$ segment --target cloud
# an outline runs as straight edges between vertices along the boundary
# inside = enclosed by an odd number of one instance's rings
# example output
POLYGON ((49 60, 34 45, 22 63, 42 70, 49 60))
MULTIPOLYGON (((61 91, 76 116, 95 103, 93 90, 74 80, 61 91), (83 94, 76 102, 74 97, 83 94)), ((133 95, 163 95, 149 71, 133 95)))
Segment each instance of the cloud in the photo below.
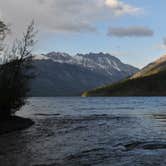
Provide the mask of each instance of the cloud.
POLYGON ((134 26, 130 27, 110 27, 107 34, 109 35, 107 36, 116 37, 120 37, 118 38, 127 37, 149 37, 153 36, 154 33, 153 30, 152 30, 147 27, 139 26, 134 26))
POLYGON ((113 11, 114 9, 114 14, 119 15, 128 14, 132 14, 137 13, 141 11, 141 9, 125 3, 121 1, 115 0, 106 0, 105 2, 107 6, 108 4, 109 8, 110 6, 113 11))
POLYGON ((61 32, 92 32, 96 31, 96 22, 100 21, 104 19, 108 19, 113 16, 118 16, 127 14, 132 15, 136 13, 139 13, 140 9, 129 4, 122 2, 122 0, 0 0, 0 15, 6 20, 13 25, 18 32, 33 19, 36 21, 37 25, 41 28, 47 29, 48 31, 61 32))

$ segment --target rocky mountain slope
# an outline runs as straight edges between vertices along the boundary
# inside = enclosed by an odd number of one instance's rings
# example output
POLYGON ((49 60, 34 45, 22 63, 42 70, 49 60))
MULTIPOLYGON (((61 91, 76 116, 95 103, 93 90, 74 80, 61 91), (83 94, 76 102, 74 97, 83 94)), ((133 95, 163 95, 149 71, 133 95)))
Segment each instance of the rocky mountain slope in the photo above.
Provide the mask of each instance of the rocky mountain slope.
POLYGON ((146 66, 141 70, 133 75, 131 78, 135 78, 148 76, 159 73, 160 72, 166 70, 166 55, 163 56, 155 61, 146 66))
POLYGON ((51 52, 51 53, 39 55, 34 55, 33 60, 37 77, 31 81, 31 89, 30 96, 67 96, 80 95, 84 91, 111 83, 115 82, 130 76, 134 73, 138 71, 138 69, 132 66, 123 63, 117 58, 108 54, 100 53, 96 54, 92 53, 88 54, 78 54, 74 56, 70 56, 69 54, 56 52, 51 52))
POLYGON ((127 79, 125 79, 117 83, 112 84, 104 87, 93 89, 95 90, 88 91, 83 93, 83 96, 166 96, 166 89, 165 91, 166 83, 166 55, 160 58, 152 63, 151 63, 135 74, 131 77, 127 79))

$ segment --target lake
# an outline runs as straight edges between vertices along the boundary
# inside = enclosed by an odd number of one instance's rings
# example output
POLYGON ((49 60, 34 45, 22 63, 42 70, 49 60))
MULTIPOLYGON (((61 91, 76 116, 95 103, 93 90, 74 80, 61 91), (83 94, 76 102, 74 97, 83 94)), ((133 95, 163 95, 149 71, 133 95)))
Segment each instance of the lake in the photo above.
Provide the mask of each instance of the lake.
POLYGON ((159 166, 166 166, 166 97, 120 97, 102 98, 60 97, 56 97, 54 98, 29 98, 27 104, 21 111, 17 113, 18 115, 31 118, 35 121, 35 125, 25 130, 15 132, 0 136, 0 166, 159 166))

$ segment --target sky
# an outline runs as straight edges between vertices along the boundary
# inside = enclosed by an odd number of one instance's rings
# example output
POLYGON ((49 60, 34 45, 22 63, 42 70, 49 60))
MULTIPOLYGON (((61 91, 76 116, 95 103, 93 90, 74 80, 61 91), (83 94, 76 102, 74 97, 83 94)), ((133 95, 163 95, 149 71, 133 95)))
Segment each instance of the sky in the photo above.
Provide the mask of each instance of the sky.
POLYGON ((146 65, 152 61, 158 58, 166 53, 166 31, 165 12, 166 0, 0 0, 0 18, 10 25, 13 34, 18 37, 22 33, 26 26, 30 23, 32 19, 35 21, 36 27, 39 31, 37 36, 38 42, 34 50, 35 53, 46 53, 52 51, 66 52, 72 55, 77 53, 102 52, 109 53, 117 57, 126 63, 136 66, 140 68, 146 65))

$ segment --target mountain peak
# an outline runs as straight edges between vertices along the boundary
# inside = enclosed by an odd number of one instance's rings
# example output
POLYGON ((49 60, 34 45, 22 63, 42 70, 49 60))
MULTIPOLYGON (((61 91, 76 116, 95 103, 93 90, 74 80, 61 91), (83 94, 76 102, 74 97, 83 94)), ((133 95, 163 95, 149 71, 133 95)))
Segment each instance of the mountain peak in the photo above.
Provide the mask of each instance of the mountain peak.
POLYGON ((112 55, 108 53, 98 52, 100 53, 89 52, 91 53, 83 54, 77 53, 76 56, 78 56, 89 57, 87 56, 92 57, 105 56, 111 56, 112 58, 112 55))
POLYGON ((50 58, 48 57, 43 54, 35 54, 37 55, 33 55, 33 60, 48 60, 50 58))
POLYGON ((69 54, 58 52, 51 52, 47 54, 36 55, 34 59, 34 64, 38 72, 38 76, 31 83, 31 95, 40 96, 45 96, 68 95, 80 95, 83 91, 101 86, 118 81, 129 76, 138 71, 135 67, 130 66, 123 63, 117 58, 114 57, 109 54, 100 53, 78 54, 74 56, 70 56, 69 54))
POLYGON ((108 53, 98 52, 100 53, 95 53, 91 52, 87 54, 77 54, 74 56, 70 56, 69 54, 62 52, 50 52, 50 53, 43 55, 42 54, 40 58, 37 59, 39 60, 41 59, 42 61, 45 57, 46 61, 48 59, 58 63, 64 63, 71 64, 79 66, 81 66, 90 70, 103 72, 111 76, 118 72, 124 73, 128 73, 128 75, 132 75, 134 73, 138 71, 138 69, 131 66, 127 65, 123 63, 117 58, 108 53))
POLYGON ((49 58, 55 62, 64 63, 68 63, 73 60, 73 57, 68 54, 64 52, 51 52, 45 55, 45 56, 49 58))
POLYGON ((45 55, 48 57, 52 57, 50 58, 54 57, 58 58, 59 57, 70 57, 70 55, 64 52, 56 52, 52 51, 54 52, 50 52, 45 55))

